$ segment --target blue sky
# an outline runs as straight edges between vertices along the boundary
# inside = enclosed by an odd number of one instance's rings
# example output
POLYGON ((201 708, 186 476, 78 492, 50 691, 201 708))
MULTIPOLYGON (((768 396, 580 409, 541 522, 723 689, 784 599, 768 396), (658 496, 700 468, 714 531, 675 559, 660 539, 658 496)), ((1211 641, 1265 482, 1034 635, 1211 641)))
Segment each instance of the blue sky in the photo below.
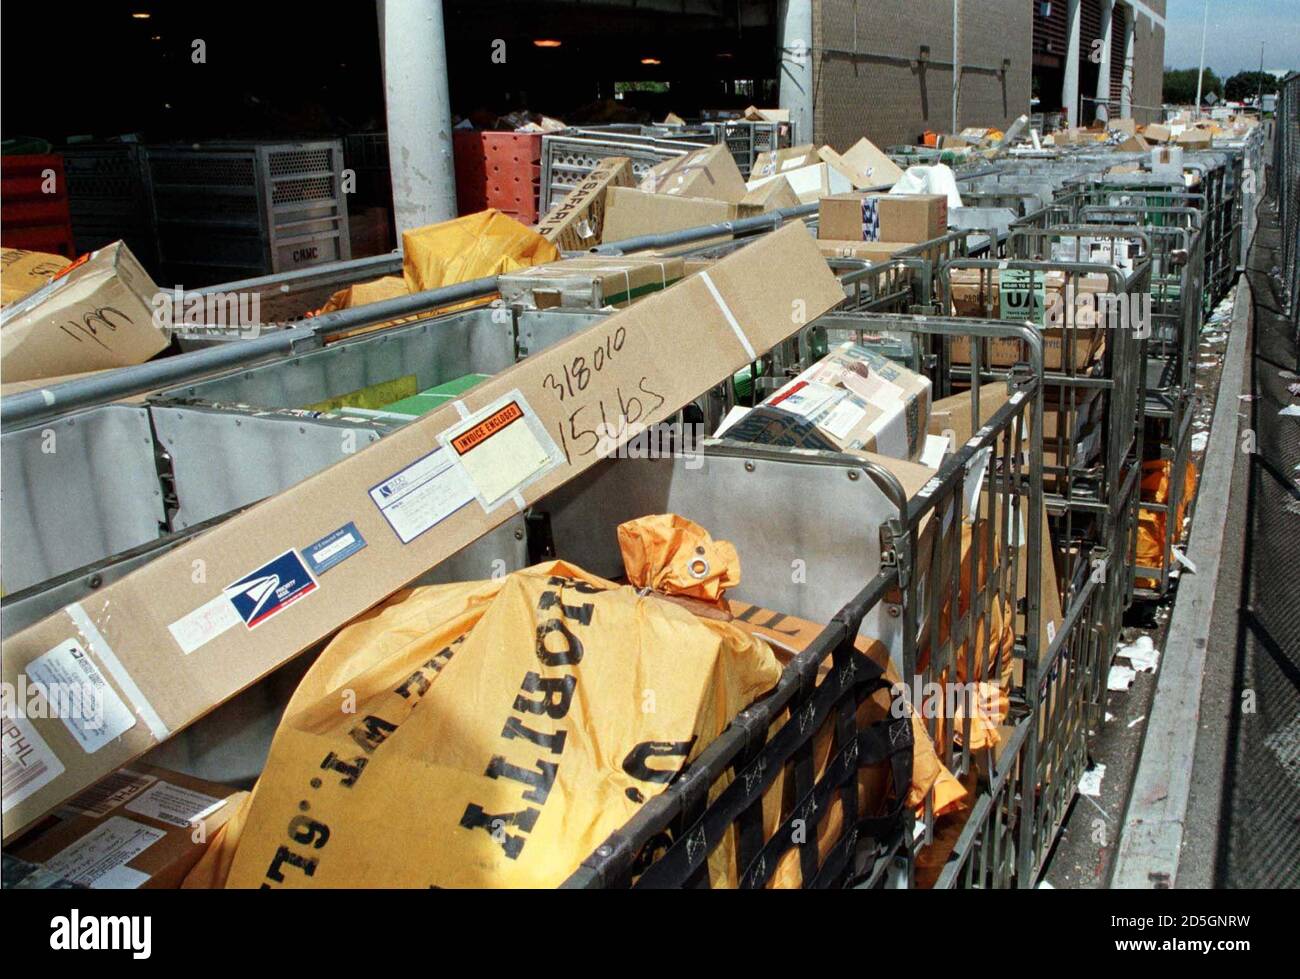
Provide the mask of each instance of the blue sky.
MULTIPOLYGON (((1210 0, 1209 19, 1206 46, 1206 64, 1223 78, 1244 70, 1257 70, 1259 66, 1260 44, 1264 43, 1264 66, 1266 70, 1279 69, 1300 70, 1300 0, 1210 0)), ((1204 7, 1204 0, 1167 0, 1167 29, 1165 51, 1165 65, 1172 68, 1196 67, 1199 61, 1204 7)))

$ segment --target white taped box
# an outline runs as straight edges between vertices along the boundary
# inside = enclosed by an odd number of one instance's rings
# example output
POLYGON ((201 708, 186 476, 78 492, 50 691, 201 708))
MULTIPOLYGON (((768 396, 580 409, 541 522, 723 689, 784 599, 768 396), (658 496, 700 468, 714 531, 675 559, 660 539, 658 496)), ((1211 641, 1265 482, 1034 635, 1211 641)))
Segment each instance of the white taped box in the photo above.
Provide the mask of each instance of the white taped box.
POLYGON ((25 717, 24 724, 48 749, 42 774, 24 783, 21 797, 5 798, 4 832, 8 838, 97 780, 103 778, 308 648, 536 501, 611 455, 649 425, 657 424, 844 300, 844 293, 803 224, 791 223, 693 275, 526 359, 370 446, 208 531, 35 625, 3 639, 3 681, 15 687, 33 660, 74 639, 136 721, 128 730, 89 753, 59 717, 25 717), (328 540, 347 539, 350 545, 326 565, 310 560, 328 540))
POLYGON ((931 382, 923 377, 873 351, 846 342, 766 399, 725 432, 729 440, 832 451, 866 451, 916 462, 924 447, 931 397, 931 382))

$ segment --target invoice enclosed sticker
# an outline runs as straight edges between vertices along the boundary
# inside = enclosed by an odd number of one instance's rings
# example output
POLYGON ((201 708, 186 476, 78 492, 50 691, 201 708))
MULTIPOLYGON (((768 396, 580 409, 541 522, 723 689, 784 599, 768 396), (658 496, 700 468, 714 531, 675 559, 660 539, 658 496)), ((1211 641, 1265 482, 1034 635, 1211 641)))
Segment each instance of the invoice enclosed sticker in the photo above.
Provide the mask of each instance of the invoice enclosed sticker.
POLYGON ((473 493, 485 510, 490 512, 529 484, 564 462, 564 456, 520 391, 515 389, 439 435, 441 446, 450 451, 467 478, 473 493))

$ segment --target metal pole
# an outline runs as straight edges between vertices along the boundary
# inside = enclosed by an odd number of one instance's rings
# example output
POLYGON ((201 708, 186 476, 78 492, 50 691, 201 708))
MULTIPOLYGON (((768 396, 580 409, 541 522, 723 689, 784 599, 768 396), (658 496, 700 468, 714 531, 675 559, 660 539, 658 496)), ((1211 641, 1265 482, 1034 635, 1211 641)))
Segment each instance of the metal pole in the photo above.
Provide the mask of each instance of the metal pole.
POLYGON ((1203 81, 1204 75, 1206 42, 1208 26, 1208 20, 1209 0, 1205 0, 1203 22, 1202 40, 1196 102, 1196 117, 1200 118, 1202 99, 1203 81))
POLYGON ((953 0, 953 55, 952 126, 950 131, 954 134, 959 132, 958 120, 959 112, 959 94, 961 74, 961 67, 959 51, 959 8, 960 0, 953 0))
POLYGON ((1257 78, 1258 84, 1257 107, 1259 111, 1261 124, 1263 120, 1263 107, 1262 103, 1265 43, 1261 41, 1261 54, 1259 74, 1257 78))
POLYGON ((398 238, 403 231, 456 217, 456 205, 449 91, 442 4, 441 0, 379 0, 379 18, 395 221, 398 238))
POLYGON ((788 110, 796 142, 818 142, 822 140, 814 131, 813 80, 813 10, 811 0, 782 0, 780 9, 781 23, 781 68, 779 104, 782 109, 788 110))
POLYGON ((1062 95, 1062 106, 1066 114, 1069 128, 1077 127, 1080 123, 1079 100, 1081 19, 1080 0, 1068 0, 1068 16, 1067 47, 1062 95))

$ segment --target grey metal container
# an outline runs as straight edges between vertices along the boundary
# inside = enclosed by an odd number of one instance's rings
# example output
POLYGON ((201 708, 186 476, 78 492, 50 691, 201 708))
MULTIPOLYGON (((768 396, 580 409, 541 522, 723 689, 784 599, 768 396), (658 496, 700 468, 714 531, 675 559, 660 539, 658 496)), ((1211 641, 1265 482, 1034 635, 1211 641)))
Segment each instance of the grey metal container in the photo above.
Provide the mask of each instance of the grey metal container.
POLYGON ((157 245, 147 160, 144 146, 133 142, 73 144, 60 151, 64 161, 70 213, 78 253, 93 251, 122 239, 144 266, 156 273, 157 245))
POLYGON ((214 142, 206 144, 151 146, 147 152, 159 255, 159 275, 165 284, 192 288, 224 281, 351 259, 348 219, 341 183, 342 147, 339 139, 301 142, 214 142))

